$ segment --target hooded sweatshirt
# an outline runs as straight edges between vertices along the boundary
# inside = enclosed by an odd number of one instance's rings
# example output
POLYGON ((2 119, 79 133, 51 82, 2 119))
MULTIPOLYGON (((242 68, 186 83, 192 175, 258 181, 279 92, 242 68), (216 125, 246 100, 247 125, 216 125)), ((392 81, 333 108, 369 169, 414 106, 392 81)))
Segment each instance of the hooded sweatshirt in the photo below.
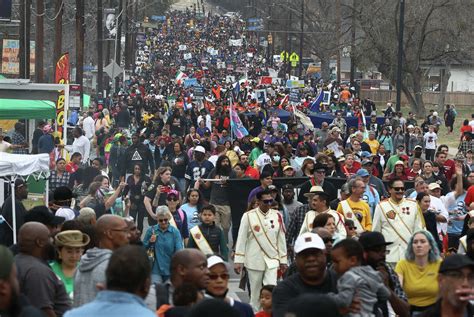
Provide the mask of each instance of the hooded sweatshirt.
POLYGON ((112 250, 106 249, 101 249, 96 247, 88 250, 82 257, 75 275, 74 282, 74 296, 73 307, 78 307, 88 303, 94 300, 98 292, 96 285, 100 283, 105 286, 106 278, 105 273, 110 258, 112 254, 112 250))
MULTIPOLYGON (((384 284, 380 273, 369 266, 358 266, 350 269, 340 277, 337 283, 338 294, 330 294, 339 308, 345 307, 349 307, 353 299, 356 294, 361 303, 361 310, 357 316, 378 316, 374 311, 374 306, 379 301, 386 301, 390 295, 390 291, 384 284)), ((348 316, 352 316, 350 313, 348 316)))

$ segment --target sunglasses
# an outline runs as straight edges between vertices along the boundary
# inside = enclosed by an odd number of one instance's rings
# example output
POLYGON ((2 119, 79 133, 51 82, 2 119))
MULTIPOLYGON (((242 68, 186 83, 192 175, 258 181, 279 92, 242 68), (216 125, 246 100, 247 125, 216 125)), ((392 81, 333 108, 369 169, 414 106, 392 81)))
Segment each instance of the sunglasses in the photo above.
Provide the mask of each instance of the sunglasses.
POLYGON ((354 230, 358 229, 354 226, 350 227, 347 228, 350 230, 354 230))
POLYGON ((170 201, 178 201, 178 198, 172 197, 168 197, 167 200, 170 201))
POLYGON ((166 223, 170 220, 168 219, 158 219, 157 221, 160 223, 166 223))
POLYGON ((393 187, 394 191, 398 192, 402 192, 405 191, 405 187, 393 187))
POLYGON ((330 237, 327 237, 322 239, 325 244, 330 242, 333 243, 334 243, 335 239, 334 239, 330 237))
POLYGON ((273 203, 275 201, 272 199, 265 199, 267 200, 262 200, 263 203, 269 205, 273 203))
POLYGON ((217 280, 219 277, 223 280, 228 280, 230 276, 229 275, 228 273, 223 273, 221 274, 209 274, 209 278, 212 280, 217 280))

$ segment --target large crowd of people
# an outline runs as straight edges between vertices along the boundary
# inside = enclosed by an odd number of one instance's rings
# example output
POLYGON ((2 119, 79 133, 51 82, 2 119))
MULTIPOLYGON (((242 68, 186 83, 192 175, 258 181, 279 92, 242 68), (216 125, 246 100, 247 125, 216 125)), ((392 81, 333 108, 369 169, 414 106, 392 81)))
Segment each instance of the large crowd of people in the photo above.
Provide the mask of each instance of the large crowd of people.
POLYGON ((22 123, 18 122, 10 135, 0 135, 0 152, 50 154, 51 172, 48 179, 50 192, 47 204, 27 210, 23 203, 28 197, 28 183, 18 177, 2 208, 0 226, 0 300, 0 315, 15 316, 278 316, 474 316, 474 212, 474 118, 463 121, 456 155, 438 140, 441 133, 452 134, 457 114, 454 105, 447 105, 443 117, 433 110, 424 118, 395 111, 390 103, 381 112, 369 98, 361 100, 356 86, 321 82, 305 77, 299 102, 289 102, 287 64, 274 60, 242 20, 235 17, 201 15, 188 11, 171 13, 141 31, 133 76, 121 83, 120 91, 107 96, 97 93, 88 110, 79 113, 71 131, 71 145, 62 143, 50 122, 39 121, 30 143, 25 137, 22 123), (228 295, 232 270, 240 277, 240 287, 249 292, 249 304, 228 295), (310 110, 325 113, 323 122, 309 125, 310 110), (328 105, 320 102, 318 97, 323 90, 330 93, 328 105))

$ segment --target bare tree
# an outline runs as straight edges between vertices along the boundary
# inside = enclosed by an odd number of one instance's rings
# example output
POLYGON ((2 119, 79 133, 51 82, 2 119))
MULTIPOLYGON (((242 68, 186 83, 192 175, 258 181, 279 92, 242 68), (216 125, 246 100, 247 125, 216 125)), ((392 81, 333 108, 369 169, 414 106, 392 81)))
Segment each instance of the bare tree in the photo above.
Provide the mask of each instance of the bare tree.
MULTIPOLYGON (((431 65, 446 64, 455 61, 461 62, 469 58, 471 54, 464 34, 472 28, 472 19, 466 12, 473 9, 473 4, 464 0, 412 0, 405 3, 405 30, 403 60, 403 79, 401 88, 409 102, 412 110, 420 116, 425 114, 425 105, 423 99, 423 81, 431 65)), ((369 0, 360 0, 358 10, 353 8, 363 33, 357 48, 358 58, 368 65, 375 65, 381 73, 393 83, 395 84, 397 64, 399 1, 369 0)))

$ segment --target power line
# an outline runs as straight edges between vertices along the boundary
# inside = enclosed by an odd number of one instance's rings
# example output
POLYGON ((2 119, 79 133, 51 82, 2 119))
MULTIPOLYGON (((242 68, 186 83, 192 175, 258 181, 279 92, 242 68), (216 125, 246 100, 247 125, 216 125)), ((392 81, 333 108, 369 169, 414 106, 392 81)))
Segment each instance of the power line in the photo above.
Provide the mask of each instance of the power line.
POLYGON ((55 21, 58 17, 62 10, 64 6, 64 0, 62 0, 61 3, 61 5, 57 13, 55 14, 54 18, 49 18, 46 14, 46 5, 44 5, 44 12, 41 14, 37 14, 36 11, 32 7, 31 12, 34 16, 39 17, 43 16, 47 18, 47 19, 51 21, 55 21))

